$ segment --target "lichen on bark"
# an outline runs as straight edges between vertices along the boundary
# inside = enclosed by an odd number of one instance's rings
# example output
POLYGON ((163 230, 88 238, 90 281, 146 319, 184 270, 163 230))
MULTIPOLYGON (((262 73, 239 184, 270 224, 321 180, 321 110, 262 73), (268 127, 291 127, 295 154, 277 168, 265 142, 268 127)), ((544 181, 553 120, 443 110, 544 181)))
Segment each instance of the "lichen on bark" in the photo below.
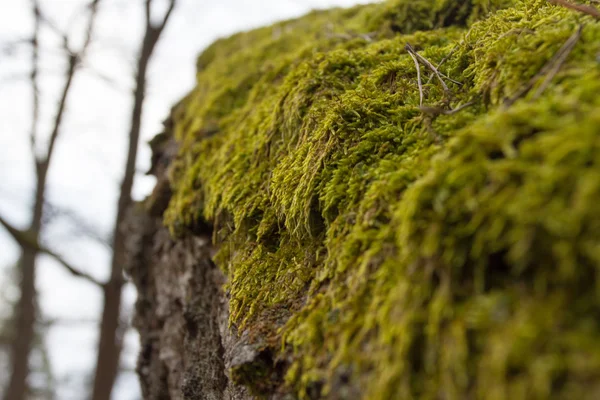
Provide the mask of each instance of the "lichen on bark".
POLYGON ((261 396, 282 384, 298 398, 487 398, 598 398, 600 394, 600 307, 598 274, 600 262, 600 26, 591 18, 541 0, 505 1, 393 0, 378 4, 323 11, 217 41, 198 58, 197 87, 173 109, 173 132, 180 149, 169 171, 173 194, 164 218, 174 236, 183 235, 205 221, 213 225, 213 240, 219 251, 214 260, 226 276, 230 327, 258 347, 257 368, 245 364, 229 372, 261 396), (553 58, 573 36, 577 42, 560 64, 553 58), (422 84, 419 90, 414 55, 407 52, 407 43, 417 52, 422 84), (439 80, 422 58, 439 67, 439 80))

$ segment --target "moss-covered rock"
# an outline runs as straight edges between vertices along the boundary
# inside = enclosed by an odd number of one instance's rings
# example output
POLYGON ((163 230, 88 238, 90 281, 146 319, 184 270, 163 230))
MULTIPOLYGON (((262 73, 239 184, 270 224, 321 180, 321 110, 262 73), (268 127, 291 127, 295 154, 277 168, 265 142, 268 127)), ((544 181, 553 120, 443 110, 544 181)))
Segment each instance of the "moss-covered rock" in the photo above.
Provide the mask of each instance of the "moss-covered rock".
MULTIPOLYGON (((301 398, 317 397, 385 399, 483 399, 600 398, 600 25, 590 17, 540 0, 392 0, 379 4, 314 12, 304 17, 217 41, 198 58, 197 87, 173 110, 174 132, 181 149, 170 173, 174 193, 164 218, 175 236, 206 220, 215 226, 214 240, 221 247, 216 262, 227 275, 231 326, 246 333, 273 356, 273 363, 286 364, 285 383, 301 398), (433 74, 426 61, 439 67, 440 77, 433 74), (420 91, 416 63, 423 83, 420 91)), ((244 367, 244 382, 252 384, 252 368, 244 367)))

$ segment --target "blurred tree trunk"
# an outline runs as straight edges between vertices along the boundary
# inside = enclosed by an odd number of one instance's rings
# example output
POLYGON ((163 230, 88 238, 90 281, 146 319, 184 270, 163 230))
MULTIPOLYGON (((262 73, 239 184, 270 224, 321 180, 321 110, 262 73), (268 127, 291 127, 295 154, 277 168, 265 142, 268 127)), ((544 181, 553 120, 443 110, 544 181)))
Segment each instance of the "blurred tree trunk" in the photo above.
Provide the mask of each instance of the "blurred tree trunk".
MULTIPOLYGON (((35 302, 35 266, 37 250, 23 246, 19 263, 20 277, 20 297, 16 307, 16 330, 14 336, 11 353, 11 377, 5 395, 6 399, 17 400, 24 399, 28 391, 27 380, 29 372, 29 357, 34 335, 36 313, 35 302)), ((43 188, 45 184, 38 181, 38 186, 34 208, 34 213, 30 229, 37 239, 42 215, 44 193, 43 188)))
POLYGON ((16 330, 11 348, 11 370, 10 379, 5 394, 5 399, 16 400, 22 400, 26 398, 28 393, 29 358, 35 333, 36 309, 36 302, 35 281, 37 256, 40 251, 39 240, 43 221, 46 192, 47 178, 56 143, 61 133, 62 123, 66 105, 77 69, 91 41, 98 4, 100 0, 94 0, 89 3, 90 15, 86 31, 86 36, 81 49, 77 53, 70 48, 67 35, 63 35, 63 49, 67 57, 68 63, 57 109, 50 134, 48 144, 43 157, 38 157, 36 150, 37 128, 39 113, 39 88, 38 83, 39 61, 39 33, 41 24, 44 20, 38 0, 31 0, 35 24, 31 41, 32 47, 32 63, 31 80, 33 95, 33 103, 32 124, 30 137, 32 154, 35 161, 36 183, 31 220, 27 235, 27 241, 18 243, 21 247, 21 255, 19 263, 20 279, 20 296, 16 309, 16 330))
POLYGON ((127 159, 120 191, 113 237, 113 253, 110 278, 104 287, 104 304, 100 327, 100 334, 92 400, 109 400, 119 369, 119 362, 122 346, 124 331, 120 313, 122 289, 124 284, 123 275, 125 256, 125 236, 122 229, 122 225, 128 210, 131 205, 131 193, 135 177, 137 153, 139 142, 144 101, 146 93, 147 69, 156 45, 168 21, 177 0, 170 0, 168 8, 160 24, 156 25, 151 22, 151 12, 152 0, 145 0, 146 20, 145 31, 141 48, 137 63, 136 84, 134 91, 134 101, 131 118, 127 159))

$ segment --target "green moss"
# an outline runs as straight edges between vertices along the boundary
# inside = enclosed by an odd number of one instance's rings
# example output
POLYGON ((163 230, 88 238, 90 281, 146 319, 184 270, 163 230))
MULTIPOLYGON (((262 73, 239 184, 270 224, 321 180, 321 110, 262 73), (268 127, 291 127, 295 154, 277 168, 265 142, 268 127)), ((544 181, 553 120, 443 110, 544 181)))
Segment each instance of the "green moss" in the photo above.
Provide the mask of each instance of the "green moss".
MULTIPOLYGON (((174 194, 164 219, 176 235, 203 219, 213 222, 220 251, 216 261, 229 277, 231 324, 270 347, 276 359, 291 361, 285 381, 301 398, 338 395, 349 380, 369 399, 412 398, 484 398, 488 399, 597 398, 600 394, 600 284, 600 96, 600 26, 589 18, 543 1, 498 1, 394 0, 379 4, 319 12, 215 42, 198 60, 198 86, 174 109, 175 134, 182 147, 171 172, 174 194), (577 45, 542 93, 542 77, 510 107, 508 102, 545 66, 581 24, 586 24, 577 45), (460 83, 446 81, 449 91, 422 65, 424 108, 420 108, 416 68, 405 48, 407 42, 435 65, 445 60, 439 70, 460 83), (440 111, 468 105, 455 114, 440 111)), ((244 382, 261 380, 244 370, 244 382)))

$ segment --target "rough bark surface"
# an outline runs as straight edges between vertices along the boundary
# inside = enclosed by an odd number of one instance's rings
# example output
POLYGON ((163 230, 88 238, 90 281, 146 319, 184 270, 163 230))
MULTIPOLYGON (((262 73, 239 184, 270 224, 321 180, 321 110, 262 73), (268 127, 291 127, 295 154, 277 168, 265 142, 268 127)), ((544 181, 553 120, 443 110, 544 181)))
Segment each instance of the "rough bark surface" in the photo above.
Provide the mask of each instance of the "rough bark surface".
POLYGON ((258 356, 258 352, 245 340, 238 338, 228 325, 228 302, 222 288, 225 277, 212 261, 211 228, 207 225, 184 237, 174 240, 162 223, 161 214, 170 195, 169 187, 166 183, 166 168, 173 153, 174 144, 170 141, 167 146, 155 151, 155 164, 152 172, 158 175, 159 181, 145 208, 140 205, 130 210, 127 220, 127 249, 129 273, 138 289, 138 295, 134 325, 141 335, 141 348, 137 369, 145 399, 218 400, 222 399, 241 400, 254 398, 245 387, 233 384, 229 379, 226 372, 233 366, 251 362, 258 356))

